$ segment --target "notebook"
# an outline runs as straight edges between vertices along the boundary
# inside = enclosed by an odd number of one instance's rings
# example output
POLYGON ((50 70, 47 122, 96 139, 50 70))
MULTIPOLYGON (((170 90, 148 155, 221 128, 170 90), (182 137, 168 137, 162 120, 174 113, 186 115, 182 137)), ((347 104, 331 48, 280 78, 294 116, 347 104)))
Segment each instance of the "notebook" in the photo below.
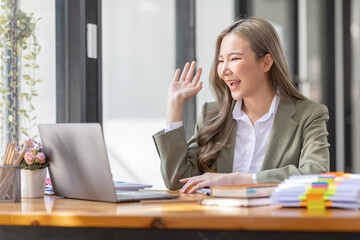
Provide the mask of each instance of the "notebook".
POLYGON ((178 198, 177 195, 154 193, 147 191, 136 191, 116 190, 113 181, 107 154, 101 125, 97 123, 69 123, 65 124, 39 124, 38 127, 45 154, 50 161, 49 171, 55 195, 59 195, 68 198, 113 202, 128 202, 146 200, 178 198))

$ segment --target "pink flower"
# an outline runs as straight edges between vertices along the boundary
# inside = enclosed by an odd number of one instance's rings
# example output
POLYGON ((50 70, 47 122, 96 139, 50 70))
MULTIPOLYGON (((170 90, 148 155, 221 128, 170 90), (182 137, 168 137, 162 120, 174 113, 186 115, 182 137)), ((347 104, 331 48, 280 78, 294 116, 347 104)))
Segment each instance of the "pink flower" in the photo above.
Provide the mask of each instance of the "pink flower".
POLYGON ((32 148, 30 148, 27 152, 32 154, 35 155, 36 155, 38 148, 34 147, 32 148))
POLYGON ((27 164, 29 165, 33 164, 35 159, 35 155, 30 152, 26 152, 24 156, 24 158, 27 164))
POLYGON ((33 145, 33 141, 29 138, 28 138, 26 139, 25 140, 25 144, 26 142, 28 146, 31 147, 33 145))
POLYGON ((38 153, 36 156, 36 160, 40 163, 45 163, 46 158, 44 154, 42 153, 38 153))

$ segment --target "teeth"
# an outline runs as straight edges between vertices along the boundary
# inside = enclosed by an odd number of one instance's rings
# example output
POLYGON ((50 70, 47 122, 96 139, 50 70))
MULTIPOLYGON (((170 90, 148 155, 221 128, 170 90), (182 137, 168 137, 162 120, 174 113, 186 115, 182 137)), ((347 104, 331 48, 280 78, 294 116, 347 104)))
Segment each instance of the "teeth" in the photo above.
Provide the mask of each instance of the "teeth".
POLYGON ((230 81, 227 83, 232 84, 240 81, 230 81))

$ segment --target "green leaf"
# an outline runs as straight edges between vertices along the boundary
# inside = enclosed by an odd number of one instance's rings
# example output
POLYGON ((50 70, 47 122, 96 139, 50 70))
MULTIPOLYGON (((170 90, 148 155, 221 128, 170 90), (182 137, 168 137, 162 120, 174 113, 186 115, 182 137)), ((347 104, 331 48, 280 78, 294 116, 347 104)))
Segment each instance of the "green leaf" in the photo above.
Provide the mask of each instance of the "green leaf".
POLYGON ((31 138, 34 139, 35 139, 39 137, 39 135, 35 135, 31 138))
POLYGON ((18 26, 20 30, 25 30, 26 26, 26 25, 22 23, 21 22, 18 26))
POLYGON ((36 56, 34 55, 24 55, 23 58, 27 60, 34 60, 36 56))
POLYGON ((21 76, 26 80, 31 80, 31 77, 29 75, 25 74, 21 76))
POLYGON ((13 122, 14 119, 12 115, 10 113, 8 117, 9 122, 13 122))

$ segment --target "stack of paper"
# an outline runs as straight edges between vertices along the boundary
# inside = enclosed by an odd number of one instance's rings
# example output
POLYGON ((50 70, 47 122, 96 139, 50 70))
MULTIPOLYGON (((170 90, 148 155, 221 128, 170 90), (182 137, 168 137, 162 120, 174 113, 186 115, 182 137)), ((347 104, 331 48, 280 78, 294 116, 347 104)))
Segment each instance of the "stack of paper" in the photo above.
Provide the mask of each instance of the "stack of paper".
POLYGON ((284 207, 306 207, 309 209, 325 209, 326 207, 330 207, 354 209, 360 209, 360 174, 346 174, 336 172, 338 173, 331 173, 316 175, 308 175, 292 176, 281 183, 272 194, 270 198, 272 205, 280 205, 284 207))

